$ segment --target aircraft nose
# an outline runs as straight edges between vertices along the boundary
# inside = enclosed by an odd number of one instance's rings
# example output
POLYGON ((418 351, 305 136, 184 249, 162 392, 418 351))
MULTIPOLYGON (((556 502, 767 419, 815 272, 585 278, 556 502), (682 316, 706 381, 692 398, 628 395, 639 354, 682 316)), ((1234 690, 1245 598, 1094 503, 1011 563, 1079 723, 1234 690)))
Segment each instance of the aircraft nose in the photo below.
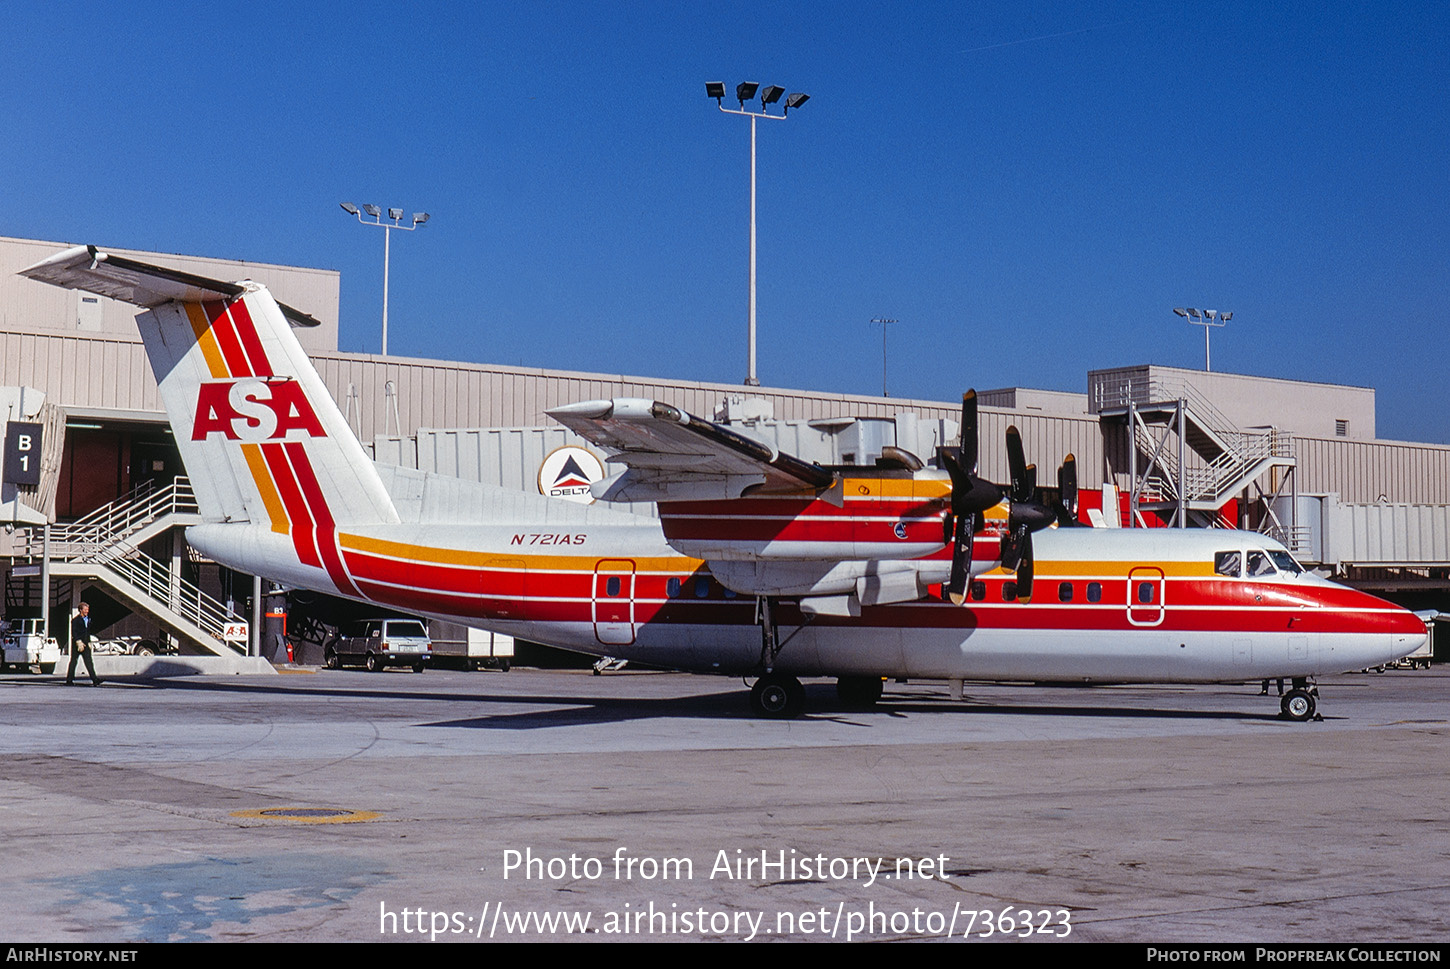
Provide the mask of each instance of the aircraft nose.
POLYGON ((1428 632, 1424 627, 1423 622, 1419 622, 1421 627, 1418 632, 1396 632, 1391 634, 1391 653, 1393 660, 1398 660, 1415 652, 1423 646, 1428 638, 1428 632))
POLYGON ((1402 658, 1421 648, 1428 639, 1429 630, 1424 620, 1409 610, 1401 610, 1393 615, 1390 632, 1391 651, 1392 661, 1402 658))

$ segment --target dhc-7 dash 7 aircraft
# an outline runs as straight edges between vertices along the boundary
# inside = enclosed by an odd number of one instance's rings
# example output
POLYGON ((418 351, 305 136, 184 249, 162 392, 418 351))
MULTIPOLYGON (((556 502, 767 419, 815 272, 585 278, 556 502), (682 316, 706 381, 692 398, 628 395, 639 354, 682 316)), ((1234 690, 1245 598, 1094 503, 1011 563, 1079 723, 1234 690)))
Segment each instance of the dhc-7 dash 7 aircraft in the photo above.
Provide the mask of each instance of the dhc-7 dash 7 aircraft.
POLYGON ((831 676, 846 701, 869 706, 880 697, 883 678, 946 679, 959 696, 962 680, 1097 683, 1293 680, 1280 709, 1289 720, 1316 716, 1315 675, 1386 664, 1415 650, 1427 636, 1423 621, 1399 606, 1305 573, 1281 545, 1257 533, 1211 529, 1097 529, 1077 525, 1072 457, 1059 470, 1060 497, 1045 503, 1014 428, 1006 439, 1012 483, 1004 490, 976 476, 976 395, 964 396, 961 448, 939 447, 934 468, 903 449, 887 448, 878 467, 824 467, 786 455, 750 436, 649 400, 590 401, 557 408, 550 415, 608 452, 625 470, 592 486, 603 500, 659 501, 659 520, 376 463, 369 459, 288 326, 316 323, 254 283, 210 280, 79 246, 21 271, 28 278, 137 303, 139 328, 204 521, 186 532, 193 547, 232 568, 294 586, 658 667, 758 677, 750 694, 755 712, 776 718, 799 715, 805 700, 798 676, 831 676))

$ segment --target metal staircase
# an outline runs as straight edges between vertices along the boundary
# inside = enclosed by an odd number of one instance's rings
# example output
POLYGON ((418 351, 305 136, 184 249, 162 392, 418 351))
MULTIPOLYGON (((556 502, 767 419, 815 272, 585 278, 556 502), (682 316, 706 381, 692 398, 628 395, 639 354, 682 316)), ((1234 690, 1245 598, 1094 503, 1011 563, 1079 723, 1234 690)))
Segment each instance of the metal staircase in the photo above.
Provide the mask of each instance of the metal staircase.
POLYGON ((1272 427, 1247 430, 1238 428, 1186 380, 1157 378, 1141 374, 1124 374, 1122 379, 1094 386, 1094 405, 1101 421, 1125 420, 1129 430, 1132 489, 1131 502, 1135 512, 1154 511, 1171 515, 1176 523, 1234 527, 1221 512, 1227 503, 1274 468, 1287 469, 1278 481, 1275 496, 1296 465, 1292 435, 1272 427), (1139 466, 1140 455, 1148 457, 1146 467, 1139 466))
MULTIPOLYGON (((50 533, 51 556, 68 559, 83 558, 94 561, 108 561, 114 557, 140 554, 138 546, 177 527, 200 524, 202 519, 188 478, 179 477, 169 485, 157 490, 148 482, 130 493, 95 510, 73 523, 52 525, 50 533)), ((40 540, 32 529, 31 546, 40 540)), ((33 547, 30 554, 37 555, 39 550, 33 547)))
MULTIPOLYGON (((244 621, 226 606, 171 568, 144 552, 140 546, 177 528, 202 522, 188 478, 179 478, 159 491, 145 487, 96 510, 76 522, 51 527, 49 540, 50 576, 54 579, 87 579, 102 583, 136 610, 145 613, 168 631, 204 650, 220 655, 236 655, 238 650, 225 641, 226 626, 244 621)), ((44 540, 42 530, 31 528, 27 541, 28 565, 18 566, 11 573, 19 579, 40 576, 44 540)))

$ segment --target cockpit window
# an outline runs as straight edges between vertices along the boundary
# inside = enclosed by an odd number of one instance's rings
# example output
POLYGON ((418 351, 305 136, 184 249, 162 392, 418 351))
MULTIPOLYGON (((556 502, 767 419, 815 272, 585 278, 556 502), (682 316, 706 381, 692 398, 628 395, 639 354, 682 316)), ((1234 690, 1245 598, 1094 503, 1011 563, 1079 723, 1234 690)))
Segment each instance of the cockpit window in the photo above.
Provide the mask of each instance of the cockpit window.
POLYGON ((1215 553, 1214 568, 1216 574, 1233 577, 1238 577, 1240 573, 1240 563, 1241 553, 1236 550, 1215 553))
POLYGON ((1294 559, 1291 554, 1285 551, 1272 550, 1268 553, 1279 570, 1287 574, 1299 574, 1303 572, 1302 568, 1294 559))
POLYGON ((1276 572, 1274 565, 1265 552, 1251 549, 1246 555, 1246 576, 1259 576, 1272 575, 1276 572))

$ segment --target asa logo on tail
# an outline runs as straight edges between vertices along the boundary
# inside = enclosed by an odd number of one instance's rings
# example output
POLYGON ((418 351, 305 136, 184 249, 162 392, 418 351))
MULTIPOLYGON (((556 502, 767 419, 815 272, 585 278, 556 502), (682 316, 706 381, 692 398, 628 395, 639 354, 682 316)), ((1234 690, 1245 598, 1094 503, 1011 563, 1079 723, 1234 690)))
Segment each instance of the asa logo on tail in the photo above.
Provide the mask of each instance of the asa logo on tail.
POLYGON ((292 379, 268 380, 253 377, 230 381, 203 382, 199 388, 196 412, 191 439, 204 442, 211 433, 221 433, 226 440, 255 442, 285 438, 290 432, 297 431, 308 437, 326 437, 321 423, 298 382, 292 379))

